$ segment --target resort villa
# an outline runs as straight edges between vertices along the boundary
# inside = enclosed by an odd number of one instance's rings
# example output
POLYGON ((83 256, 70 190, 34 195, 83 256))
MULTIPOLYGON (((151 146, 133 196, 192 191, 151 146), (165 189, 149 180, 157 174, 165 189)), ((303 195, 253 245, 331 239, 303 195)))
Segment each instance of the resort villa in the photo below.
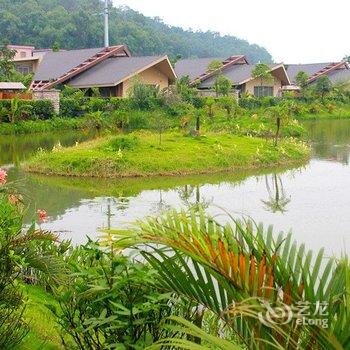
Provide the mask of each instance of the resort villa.
POLYGON ((132 57, 128 49, 125 45, 118 45, 105 48, 97 48, 51 52, 46 53, 41 62, 35 74, 34 79, 30 87, 32 91, 37 92, 49 90, 64 85, 86 90, 93 88, 98 88, 102 96, 107 97, 114 96, 123 97, 127 96, 130 87, 135 78, 146 84, 157 86, 161 89, 167 88, 171 84, 175 83, 176 79, 176 75, 167 56, 154 56, 132 57))
POLYGON ((283 64, 273 64, 269 65, 271 74, 273 79, 266 81, 252 77, 252 73, 256 65, 250 64, 244 55, 232 56, 226 59, 216 58, 183 59, 177 62, 175 68, 176 73, 179 78, 188 76, 192 84, 196 86, 202 95, 210 95, 214 94, 214 87, 217 75, 219 72, 229 79, 232 83, 232 91, 240 93, 248 93, 258 97, 269 96, 276 96, 280 95, 282 87, 286 85, 290 85, 290 81, 285 68, 283 64), (212 61, 218 61, 222 62, 221 68, 215 71, 209 71, 208 68, 212 61))

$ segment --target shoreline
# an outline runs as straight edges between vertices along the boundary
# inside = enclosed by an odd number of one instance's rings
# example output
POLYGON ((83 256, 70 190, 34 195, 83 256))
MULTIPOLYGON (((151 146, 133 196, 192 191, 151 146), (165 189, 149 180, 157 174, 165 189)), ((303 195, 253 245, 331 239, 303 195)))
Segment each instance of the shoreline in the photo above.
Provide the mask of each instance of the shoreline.
POLYGON ((205 169, 198 171, 192 171, 188 170, 175 172, 162 172, 131 174, 122 174, 106 176, 96 176, 89 174, 70 174, 58 172, 47 172, 41 171, 29 170, 24 166, 20 167, 26 172, 32 174, 54 177, 71 178, 101 179, 143 179, 157 177, 182 177, 194 175, 194 176, 199 175, 213 174, 211 175, 219 174, 230 173, 234 174, 235 172, 244 171, 266 169, 273 168, 294 166, 297 167, 305 165, 310 161, 310 155, 304 160, 293 160, 285 162, 269 163, 271 164, 261 165, 235 166, 227 168, 217 169, 205 169))

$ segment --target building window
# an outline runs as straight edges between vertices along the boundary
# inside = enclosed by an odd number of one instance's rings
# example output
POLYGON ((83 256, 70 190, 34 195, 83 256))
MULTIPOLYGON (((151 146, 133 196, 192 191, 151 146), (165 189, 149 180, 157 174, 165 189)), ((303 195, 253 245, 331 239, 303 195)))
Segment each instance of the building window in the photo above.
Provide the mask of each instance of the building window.
POLYGON ((16 70, 20 72, 21 74, 26 75, 30 74, 32 71, 31 67, 27 66, 23 66, 19 65, 16 68, 16 70))
POLYGON ((25 58, 27 56, 25 51, 21 51, 20 53, 20 57, 23 58, 25 58))
POLYGON ((273 96, 273 86, 254 86, 254 96, 258 97, 273 96))

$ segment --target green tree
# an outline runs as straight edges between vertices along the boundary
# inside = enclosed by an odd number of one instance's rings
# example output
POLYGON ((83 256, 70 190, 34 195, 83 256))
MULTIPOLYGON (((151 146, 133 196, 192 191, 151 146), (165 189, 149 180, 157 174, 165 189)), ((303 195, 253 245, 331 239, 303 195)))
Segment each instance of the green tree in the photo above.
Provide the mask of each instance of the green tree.
POLYGON ((53 52, 56 52, 60 51, 60 43, 56 41, 53 45, 52 48, 53 52))
POLYGON ((283 105, 276 105, 278 106, 274 106, 267 108, 266 112, 269 117, 275 121, 276 129, 274 139, 274 145, 277 147, 280 134, 282 123, 286 123, 288 121, 288 117, 289 117, 287 108, 283 105))
POLYGON ((226 96, 219 99, 219 103, 222 108, 225 109, 227 116, 228 119, 232 117, 234 115, 236 115, 237 110, 239 107, 237 102, 234 98, 229 96, 226 96))
POLYGON ((184 76, 177 80, 176 85, 176 90, 177 92, 180 96, 182 100, 186 102, 191 103, 194 97, 198 96, 198 91, 193 87, 190 85, 191 83, 189 76, 184 76))
POLYGON ((216 96, 228 96, 230 93, 231 92, 233 83, 232 84, 231 80, 226 77, 222 74, 219 74, 217 77, 216 76, 214 88, 215 87, 216 96))
MULTIPOLYGON (((30 43, 37 47, 47 48, 52 47, 53 43, 57 42, 61 43, 63 49, 99 47, 103 44, 103 23, 99 15, 103 10, 103 1, 97 0, 58 0, 22 1, 19 6, 18 1, 2 0, 1 5, 0 28, 1 38, 10 43, 30 43)), ((222 36, 213 31, 195 32, 164 24, 159 18, 151 18, 129 8, 125 7, 116 7, 110 6, 110 37, 112 43, 126 43, 134 55, 159 55, 167 52, 172 59, 179 55, 183 57, 229 57, 234 51, 246 55, 251 62, 263 61, 272 63, 272 58, 265 48, 255 45, 251 45, 246 41, 228 35, 222 36)))
POLYGON ((322 100, 323 100, 326 95, 332 91, 332 84, 328 76, 327 75, 323 75, 319 77, 318 77, 315 84, 314 90, 316 94, 320 95, 322 100))
POLYGON ((208 112, 208 116, 209 118, 213 118, 214 114, 214 107, 216 102, 214 98, 210 96, 210 97, 207 98, 205 102, 205 106, 208 112))
POLYGON ((210 62, 207 68, 207 72, 211 73, 219 71, 220 72, 223 67, 223 63, 219 60, 212 60, 214 61, 210 62))
POLYGON ((271 69, 268 64, 262 63, 258 63, 254 68, 252 71, 252 77, 255 79, 260 79, 260 83, 262 87, 264 83, 265 82, 272 82, 274 79, 273 75, 271 73, 271 69))
POLYGON ((15 70, 15 66, 13 61, 14 55, 15 57, 16 51, 14 50, 10 50, 5 46, 1 46, 0 49, 0 80, 5 81, 10 81, 13 74, 15 70))
POLYGON ((301 87, 299 88, 304 88, 307 84, 307 82, 309 77, 306 72, 300 71, 299 71, 296 76, 295 79, 297 86, 301 87))

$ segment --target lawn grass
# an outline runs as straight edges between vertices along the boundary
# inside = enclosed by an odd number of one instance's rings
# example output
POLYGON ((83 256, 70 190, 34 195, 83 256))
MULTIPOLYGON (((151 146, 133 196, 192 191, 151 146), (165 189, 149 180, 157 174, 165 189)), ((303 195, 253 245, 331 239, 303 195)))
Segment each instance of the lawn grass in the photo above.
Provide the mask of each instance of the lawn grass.
POLYGON ((100 138, 71 147, 39 152, 23 165, 27 171, 52 175, 100 177, 109 178, 163 175, 182 175, 219 172, 242 168, 246 169, 280 165, 305 161, 309 155, 309 148, 295 139, 281 140, 278 147, 274 147, 271 140, 227 134, 211 133, 198 137, 186 136, 179 132, 170 132, 163 135, 161 145, 158 134, 149 132, 138 132, 124 136, 110 136, 100 138))
POLYGON ((25 320, 29 326, 29 332, 20 345, 15 350, 54 350, 63 349, 58 331, 58 327, 50 310, 45 305, 49 304, 56 305, 57 303, 51 295, 38 286, 27 285, 23 287, 24 289, 24 294, 28 299, 28 303, 25 310, 24 316, 25 320))

